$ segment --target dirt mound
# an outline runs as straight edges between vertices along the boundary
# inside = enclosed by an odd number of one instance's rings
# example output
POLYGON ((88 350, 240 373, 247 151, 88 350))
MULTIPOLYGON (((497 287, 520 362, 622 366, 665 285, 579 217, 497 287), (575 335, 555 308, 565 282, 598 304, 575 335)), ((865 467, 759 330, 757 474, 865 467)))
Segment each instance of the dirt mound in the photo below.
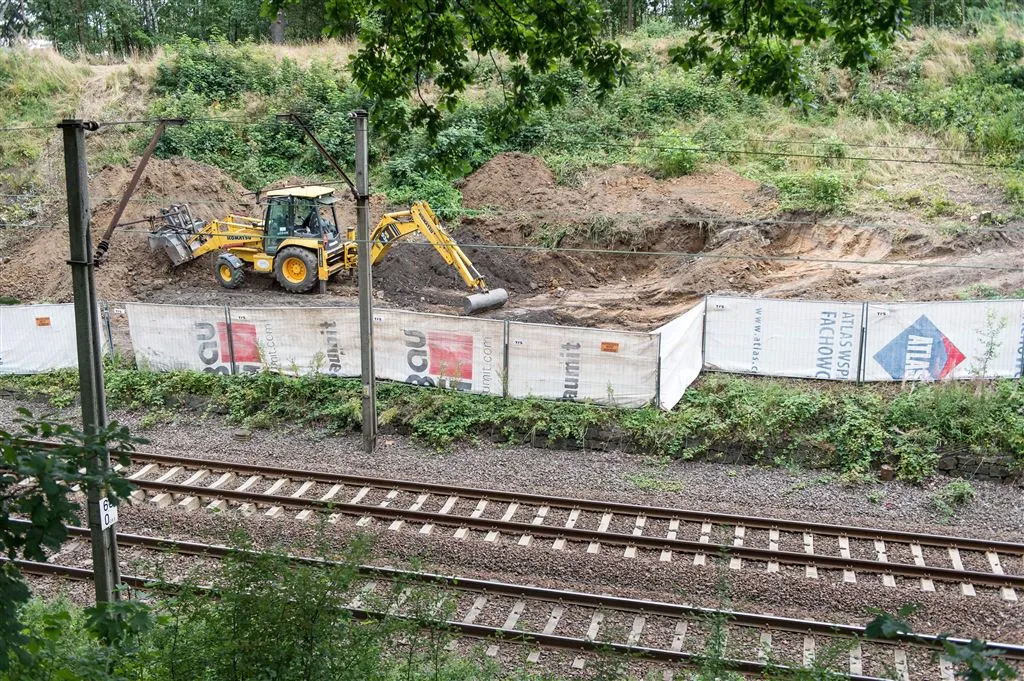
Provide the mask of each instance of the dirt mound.
MULTIPOLYGON (((616 166, 590 173, 578 187, 558 186, 552 173, 539 158, 517 152, 497 156, 465 180, 461 188, 466 207, 488 209, 494 213, 464 219, 454 235, 491 287, 508 288, 513 300, 507 313, 518 318, 594 324, 607 323, 645 325, 656 307, 667 313, 684 307, 720 279, 721 263, 715 260, 713 272, 690 269, 691 259, 657 254, 701 252, 721 216, 758 216, 775 208, 774 198, 762 192, 760 185, 723 168, 692 176, 659 181, 634 168, 616 166)), ((455 305, 466 289, 458 275, 425 244, 398 244, 375 270, 375 282, 386 298, 400 305, 455 305)), ((750 278, 739 263, 734 277, 750 278)))
POLYGON ((517 152, 498 154, 466 179, 460 188, 465 206, 477 208, 488 207, 510 209, 515 209, 531 202, 531 197, 544 196, 547 191, 556 188, 556 178, 540 158, 517 152))
MULTIPOLYGON (((241 196, 246 190, 217 168, 185 159, 160 160, 155 158, 150 163, 120 221, 123 226, 116 232, 102 266, 96 270, 97 293, 102 299, 110 301, 136 300, 164 287, 204 283, 213 284, 210 255, 172 271, 162 255, 150 254, 147 241, 148 223, 124 224, 158 214, 159 209, 174 203, 189 203, 194 216, 203 219, 222 217, 230 213, 249 212, 252 206, 241 196)), ((0 266, 0 291, 25 301, 46 301, 63 302, 71 300, 71 276, 66 261, 70 255, 67 229, 50 228, 23 242, 10 254, 10 261, 0 266)), ((90 180, 93 244, 98 243, 132 174, 133 169, 106 166, 90 180)))

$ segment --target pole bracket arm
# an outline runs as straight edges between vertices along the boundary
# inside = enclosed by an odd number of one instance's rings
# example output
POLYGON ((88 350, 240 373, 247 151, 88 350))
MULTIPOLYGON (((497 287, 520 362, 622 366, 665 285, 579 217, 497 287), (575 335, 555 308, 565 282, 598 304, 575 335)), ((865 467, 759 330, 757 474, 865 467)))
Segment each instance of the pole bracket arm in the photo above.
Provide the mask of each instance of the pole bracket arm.
POLYGON ((352 195, 357 201, 361 198, 356 189, 355 185, 338 162, 323 145, 313 132, 297 114, 293 112, 277 114, 275 117, 279 122, 289 122, 293 123, 303 131, 309 138, 318 151, 342 178, 349 188, 352 195))

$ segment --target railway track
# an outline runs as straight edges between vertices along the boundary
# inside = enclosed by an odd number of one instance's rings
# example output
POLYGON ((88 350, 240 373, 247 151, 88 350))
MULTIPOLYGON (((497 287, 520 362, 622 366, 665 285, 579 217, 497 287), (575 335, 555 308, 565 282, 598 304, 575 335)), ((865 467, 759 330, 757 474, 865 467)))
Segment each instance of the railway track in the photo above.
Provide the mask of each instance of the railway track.
MULTIPOLYGON (((403 609, 411 590, 420 585, 431 586, 446 604, 443 625, 457 636, 485 640, 485 654, 496 657, 501 646, 510 643, 531 645, 527 661, 537 663, 551 650, 570 651, 571 667, 582 670, 597 652, 632 656, 662 671, 663 679, 671 679, 680 666, 693 664, 703 653, 712 635, 725 642, 727 667, 743 673, 761 673, 771 664, 777 668, 806 667, 827 650, 832 669, 858 681, 876 681, 880 679, 954 681, 953 663, 936 655, 942 643, 933 636, 904 636, 897 640, 877 640, 866 637, 863 627, 699 607, 686 605, 508 583, 365 566, 346 606, 359 617, 412 616, 403 609)), ((129 534, 118 534, 119 545, 135 549, 164 551, 220 559, 232 551, 229 547, 129 534)), ((92 570, 69 565, 16 561, 21 570, 31 574, 91 581, 92 570)), ((987 642, 986 647, 1018 667, 1024 666, 1024 646, 987 642)), ((127 576, 123 581, 137 587, 153 587, 154 583, 142 576, 127 576)), ((87 528, 69 527, 72 538, 89 541, 87 528)), ((293 557, 295 561, 319 563, 317 559, 293 557)))
POLYGON ((363 528, 376 524, 395 532, 416 532, 424 536, 447 533, 457 539, 534 546, 554 551, 619 552, 626 558, 646 558, 665 562, 685 560, 701 566, 720 558, 734 570, 796 571, 809 579, 828 577, 848 583, 871 579, 891 588, 900 583, 926 592, 935 590, 937 582, 955 584, 964 596, 974 596, 979 588, 996 590, 1005 601, 1017 601, 1017 590, 1024 587, 1024 544, 999 541, 686 510, 313 471, 271 467, 146 452, 131 453, 131 467, 121 472, 137 486, 132 501, 163 507, 172 505, 191 510, 206 509, 309 519, 315 513, 326 513, 332 523, 348 519, 363 528))

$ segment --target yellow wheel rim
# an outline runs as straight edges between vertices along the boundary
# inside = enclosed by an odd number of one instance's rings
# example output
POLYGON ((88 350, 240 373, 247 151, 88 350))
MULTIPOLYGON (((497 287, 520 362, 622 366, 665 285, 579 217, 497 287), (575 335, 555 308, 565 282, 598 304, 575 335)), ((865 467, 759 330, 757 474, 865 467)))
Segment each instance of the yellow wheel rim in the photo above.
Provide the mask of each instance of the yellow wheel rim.
POLYGON ((283 264, 282 271, 285 278, 290 282, 296 284, 302 283, 305 279, 307 275, 307 268, 306 264, 301 258, 295 257, 288 257, 283 264))
POLYGON ((219 275, 223 281, 228 282, 232 279, 232 271, 230 267, 226 264, 221 264, 218 269, 219 275))

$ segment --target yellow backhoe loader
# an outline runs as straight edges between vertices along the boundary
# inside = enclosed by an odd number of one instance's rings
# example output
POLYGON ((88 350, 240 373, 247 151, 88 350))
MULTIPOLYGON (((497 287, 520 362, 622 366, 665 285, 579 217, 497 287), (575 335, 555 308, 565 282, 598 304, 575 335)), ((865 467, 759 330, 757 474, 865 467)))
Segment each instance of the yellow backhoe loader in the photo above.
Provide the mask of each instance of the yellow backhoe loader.
MULTIPOLYGON (((265 192, 267 203, 263 219, 234 215, 208 222, 195 220, 187 205, 177 205, 161 212, 162 224, 149 235, 151 250, 164 252, 175 267, 210 252, 222 251, 216 262, 215 275, 222 286, 233 289, 242 285, 247 271, 272 274, 285 290, 297 293, 308 292, 319 281, 321 293, 325 291, 327 279, 339 271, 355 272, 357 265, 357 247, 355 228, 350 226, 342 235, 338 225, 333 188, 319 186, 302 186, 265 192)), ((509 299, 505 289, 488 289, 484 280, 426 202, 413 203, 409 210, 385 214, 371 233, 371 257, 374 264, 382 260, 395 242, 414 233, 421 233, 448 264, 454 267, 472 293, 466 298, 465 312, 472 313, 501 306, 509 299)))

